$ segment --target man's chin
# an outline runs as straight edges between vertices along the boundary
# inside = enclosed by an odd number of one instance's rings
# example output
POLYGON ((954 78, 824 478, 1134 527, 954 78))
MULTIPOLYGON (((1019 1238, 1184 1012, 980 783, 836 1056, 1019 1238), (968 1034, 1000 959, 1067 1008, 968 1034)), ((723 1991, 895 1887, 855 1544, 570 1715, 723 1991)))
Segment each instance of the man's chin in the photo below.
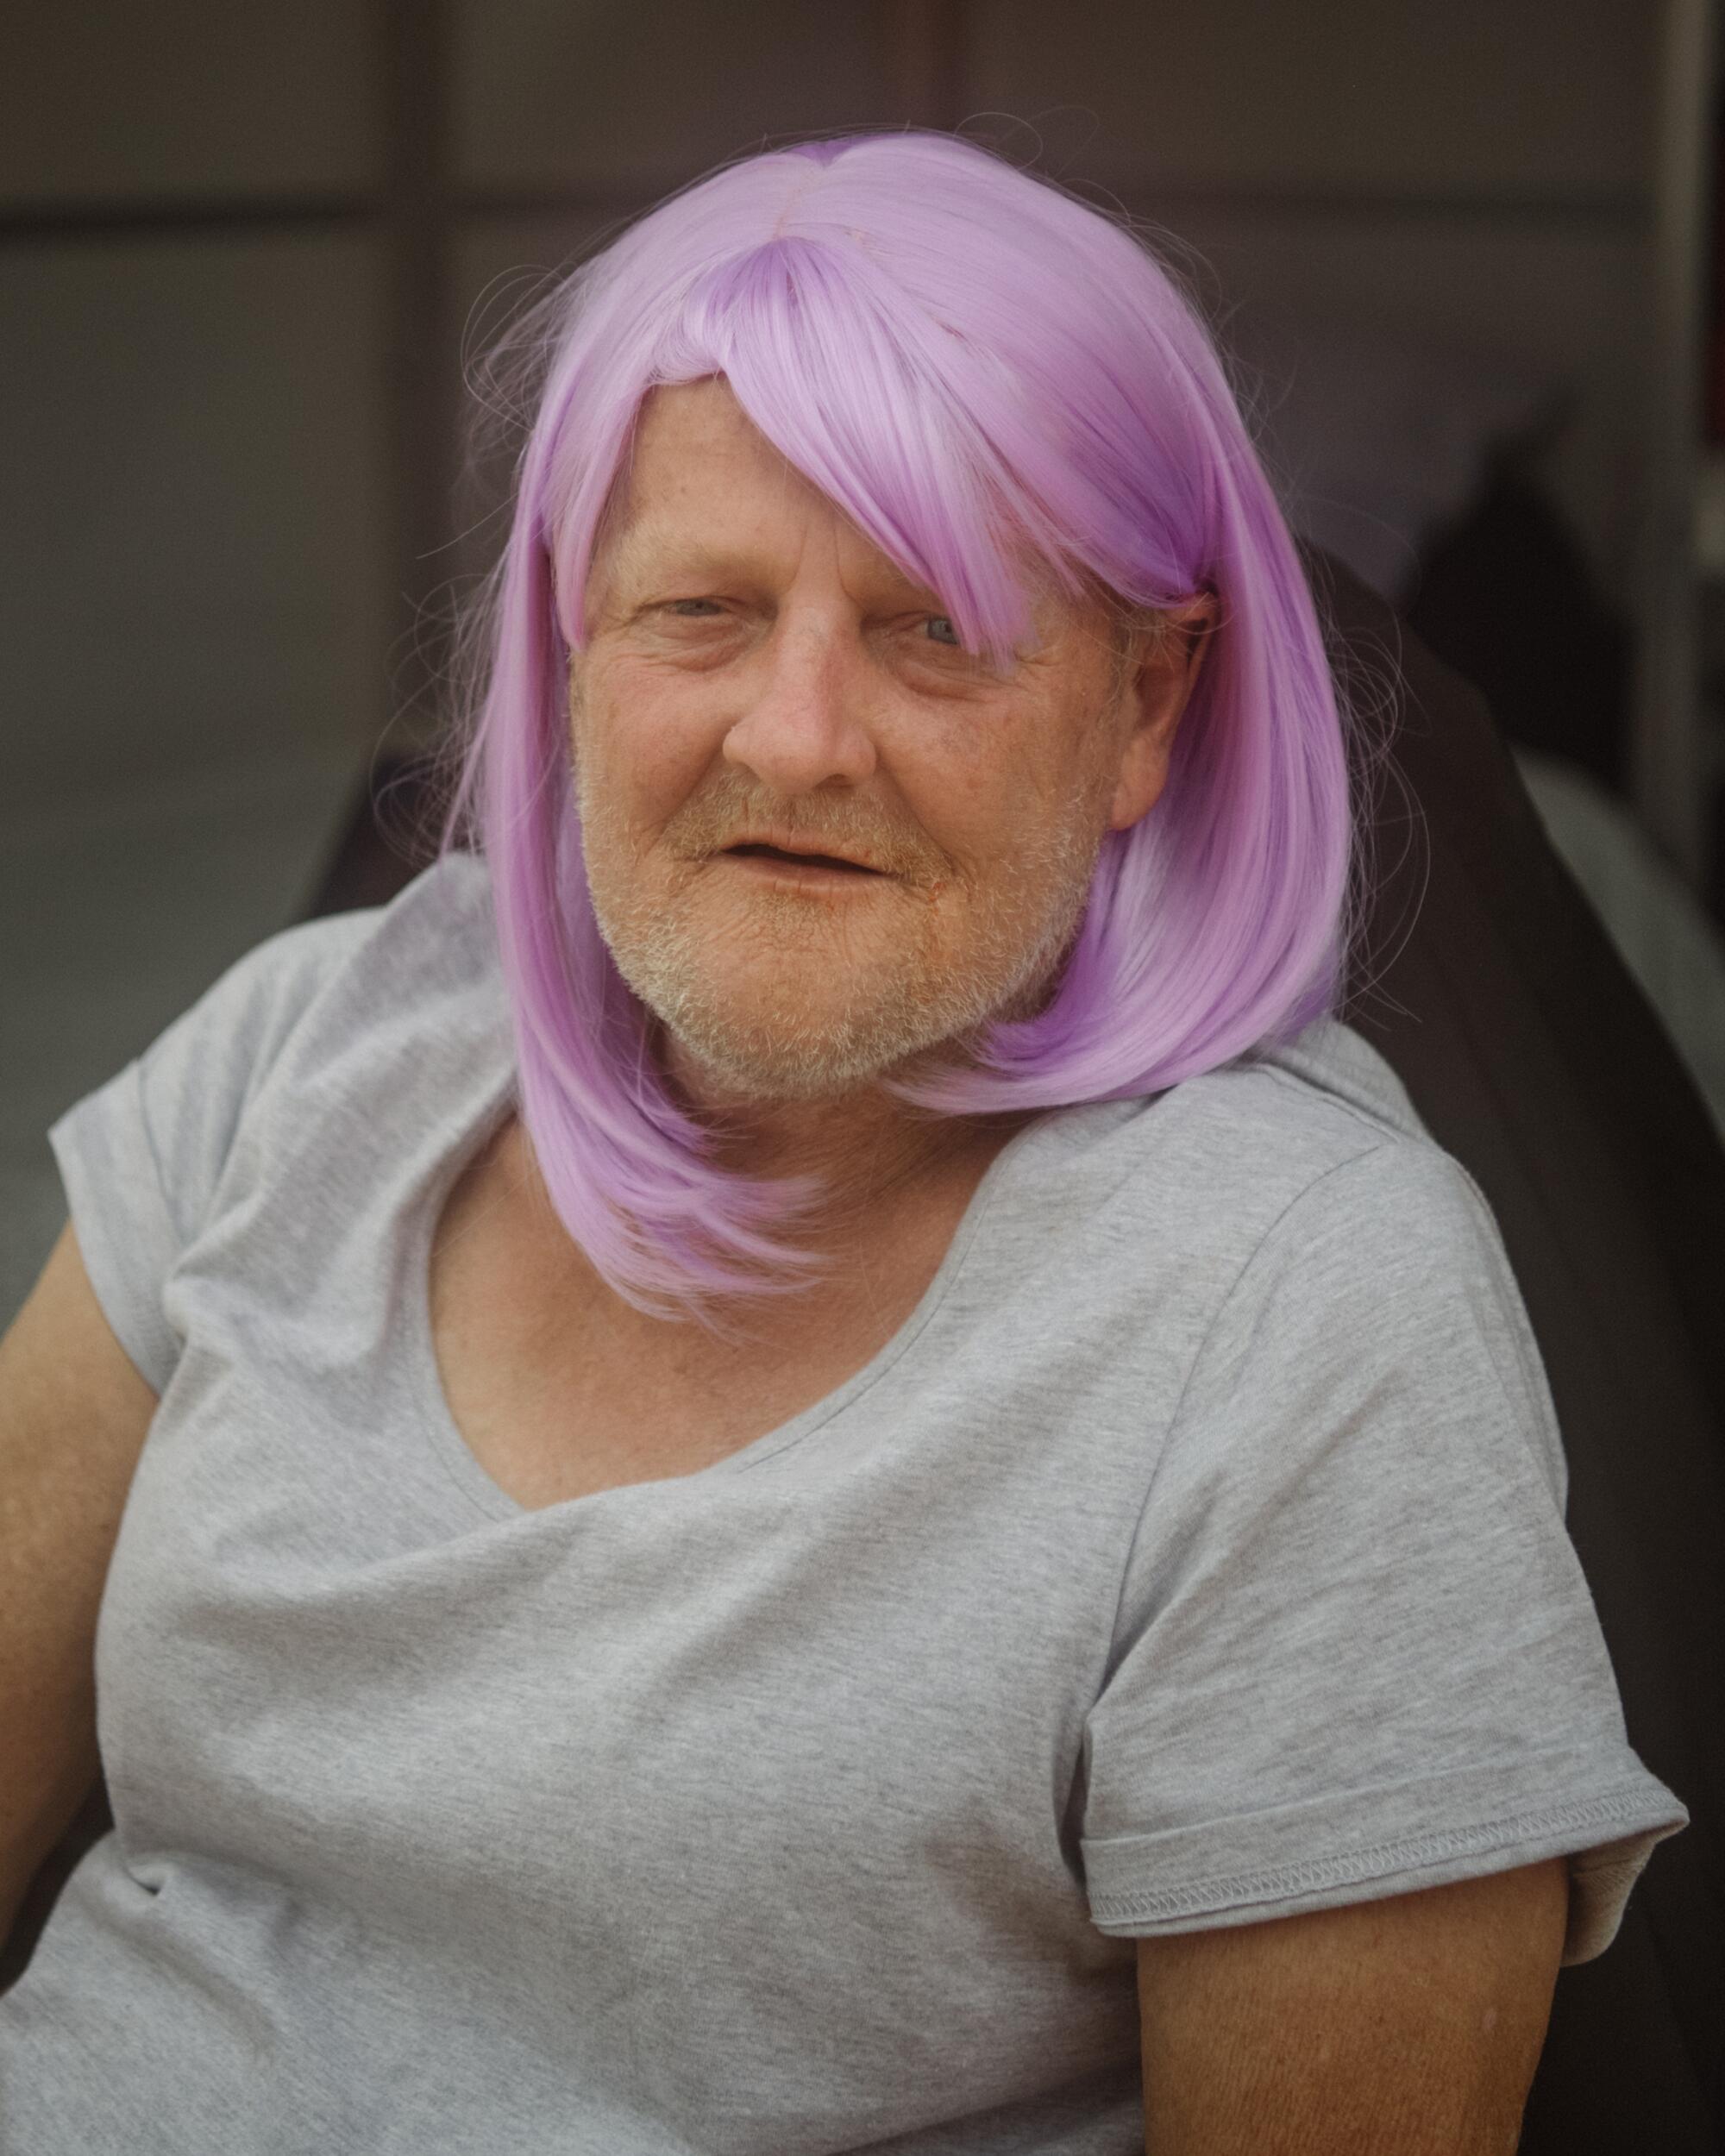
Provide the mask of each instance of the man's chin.
POLYGON ((883 1079, 919 1073, 939 1059, 947 1044, 900 1051, 816 1050, 757 1056, 731 1051, 712 1043, 697 1044, 679 1034, 662 1042, 661 1062, 680 1093, 706 1106, 755 1108, 842 1100, 869 1091, 883 1079))
POLYGON ((789 1029, 740 1036, 735 1028, 690 1026, 685 1015, 673 1023, 659 1013, 654 1019, 650 1035, 656 1060, 678 1094, 691 1103, 718 1106, 757 1107, 841 1100, 864 1094, 887 1078, 921 1077, 956 1056, 962 1059, 966 1035, 930 1037, 913 1029, 870 1039, 839 1034, 822 1037, 789 1029))
POLYGON ((919 1081, 975 1065, 985 1037, 995 1025, 1035 1018, 1046 1009, 1058 987, 1058 972, 1046 971, 1008 993, 980 1017, 975 1006, 882 1015, 872 1032, 835 1023, 823 1032, 804 1015, 764 1009, 743 1025, 736 1001, 721 1009, 654 1009, 651 1036, 656 1059, 678 1094, 693 1104, 750 1107, 842 1100, 864 1094, 887 1079, 919 1081))

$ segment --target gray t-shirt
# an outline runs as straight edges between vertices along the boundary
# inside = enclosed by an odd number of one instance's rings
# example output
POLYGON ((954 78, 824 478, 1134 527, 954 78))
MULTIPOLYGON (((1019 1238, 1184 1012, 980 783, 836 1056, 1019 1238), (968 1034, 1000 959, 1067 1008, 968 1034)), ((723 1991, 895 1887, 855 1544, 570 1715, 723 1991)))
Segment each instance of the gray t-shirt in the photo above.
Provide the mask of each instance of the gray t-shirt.
POLYGON ((1153 1096, 1053 1112, 998 1155, 916 1311, 861 1372, 792 1420, 701 1472, 524 1510, 489 1479, 454 1427, 430 1349, 425 1284, 429 1232, 457 1171, 511 1105, 514 1053, 481 862, 453 856, 386 907, 299 925, 267 941, 51 1133, 89 1273, 117 1335, 160 1397, 121 1526, 97 1635, 98 1734, 117 1825, 78 1865, 0 2019, 0 2149, 7 2156, 668 2156, 671 2153, 1119 2156, 1143 2148, 1133 1938, 1265 1920, 1570 1856, 1569 1964, 1602 1952, 1650 1849, 1689 1815, 1628 1745, 1609 1660, 1563 1518, 1566 1473, 1543 1370, 1488 1206, 1364 1040, 1339 1024, 1153 1096))

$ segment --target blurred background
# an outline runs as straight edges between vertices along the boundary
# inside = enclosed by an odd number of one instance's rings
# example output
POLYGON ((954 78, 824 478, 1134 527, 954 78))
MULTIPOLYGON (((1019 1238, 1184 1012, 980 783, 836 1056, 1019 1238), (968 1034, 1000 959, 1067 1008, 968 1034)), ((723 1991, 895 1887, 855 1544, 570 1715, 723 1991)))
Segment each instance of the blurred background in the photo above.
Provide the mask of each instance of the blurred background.
POLYGON ((737 154, 815 132, 913 124, 955 128, 1151 225, 1224 344, 1294 527, 1343 558, 1488 696, 1550 829, 1725 1125, 1725 873, 1719 749, 1725 668, 1725 340, 1721 326, 1719 43, 1711 0, 1209 0, 1200 9, 1095 0, 304 0, 274 9, 211 0, 15 8, 0 34, 0 1326, 21 1302, 65 1216, 44 1131, 61 1110, 136 1053, 242 951, 307 912, 380 899, 401 880, 414 832, 390 812, 442 723, 448 613, 500 546, 506 466, 464 463, 465 372, 542 280, 672 188, 737 154))

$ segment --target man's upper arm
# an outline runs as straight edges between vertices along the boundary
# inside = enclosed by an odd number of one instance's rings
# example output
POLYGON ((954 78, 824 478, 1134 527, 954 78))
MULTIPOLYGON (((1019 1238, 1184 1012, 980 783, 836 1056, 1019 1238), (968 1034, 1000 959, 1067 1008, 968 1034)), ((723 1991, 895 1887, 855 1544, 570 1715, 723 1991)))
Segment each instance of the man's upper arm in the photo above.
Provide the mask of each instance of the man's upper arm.
POLYGON ((1147 2156, 1514 2156, 1528 2090, 1545 2038, 1565 1931, 1568 1860, 1558 1858, 1396 1896, 1263 1922, 1138 1940, 1147 2156))
POLYGON ((3 1938, 37 1866, 77 1811, 100 1766, 96 1739, 93 1651, 97 1617, 120 1520, 157 1401, 111 1330, 90 1282, 71 1224, 63 1229, 33 1291, 0 1342, 0 1938, 3 1938))

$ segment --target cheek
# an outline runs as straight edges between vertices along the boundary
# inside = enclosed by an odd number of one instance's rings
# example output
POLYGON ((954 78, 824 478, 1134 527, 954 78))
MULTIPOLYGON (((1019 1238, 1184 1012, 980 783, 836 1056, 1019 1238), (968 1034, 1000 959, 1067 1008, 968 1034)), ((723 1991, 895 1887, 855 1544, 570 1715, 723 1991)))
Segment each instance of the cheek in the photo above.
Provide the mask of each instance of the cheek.
POLYGON ((957 715, 916 713, 913 724, 882 730, 879 742, 881 774, 910 817, 944 852, 963 863, 979 863, 997 849, 1026 796, 1019 745, 993 716, 963 711, 957 715))
POLYGON ((1059 774, 1046 768, 1041 743, 999 729, 985 731, 980 728, 934 758, 903 768, 902 791, 911 809, 941 848, 973 875, 990 876, 1010 869, 1026 841, 1070 813, 1059 774))
POLYGON ((616 685, 606 685, 606 692, 591 689, 585 706, 572 720, 572 737, 576 760, 594 809, 632 831, 650 837, 661 830, 699 789, 714 759, 714 746, 699 724, 680 717, 668 699, 637 693, 611 693, 616 685))

